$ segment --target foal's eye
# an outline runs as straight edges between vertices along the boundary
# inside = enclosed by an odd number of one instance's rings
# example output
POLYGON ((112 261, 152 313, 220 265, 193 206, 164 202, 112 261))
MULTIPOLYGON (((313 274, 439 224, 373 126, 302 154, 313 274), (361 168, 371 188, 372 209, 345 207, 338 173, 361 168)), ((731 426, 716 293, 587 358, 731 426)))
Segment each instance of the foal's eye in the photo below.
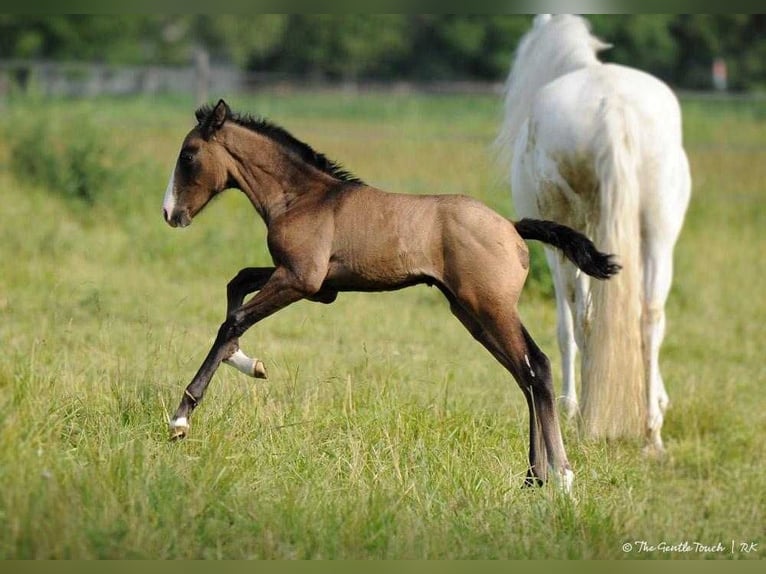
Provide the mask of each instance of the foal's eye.
POLYGON ((193 163, 194 159, 194 154, 190 152, 181 152, 180 157, 180 161, 183 165, 188 166, 189 166, 193 163))

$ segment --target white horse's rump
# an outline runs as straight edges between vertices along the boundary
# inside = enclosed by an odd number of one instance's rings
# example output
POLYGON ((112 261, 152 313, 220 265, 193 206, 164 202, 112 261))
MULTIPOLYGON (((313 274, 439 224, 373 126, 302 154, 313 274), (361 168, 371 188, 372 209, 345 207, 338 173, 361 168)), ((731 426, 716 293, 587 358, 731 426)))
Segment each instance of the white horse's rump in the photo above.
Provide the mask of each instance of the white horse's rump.
POLYGON ((585 19, 569 15, 537 16, 532 30, 522 38, 507 82, 505 104, 506 116, 498 141, 510 167, 513 199, 517 215, 554 220, 590 235, 599 249, 617 254, 623 271, 608 282, 591 282, 551 250, 546 251, 556 290, 559 346, 562 358, 564 400, 570 414, 581 413, 583 429, 590 436, 635 436, 645 431, 651 447, 662 451, 661 426, 668 401, 657 360, 665 326, 664 307, 672 279, 672 252, 683 222, 691 187, 688 163, 682 146, 680 109, 676 97, 666 85, 642 71, 600 62, 595 54, 607 46, 591 35, 585 19), (579 348, 582 354, 582 403, 579 409, 575 387, 575 352, 579 348))

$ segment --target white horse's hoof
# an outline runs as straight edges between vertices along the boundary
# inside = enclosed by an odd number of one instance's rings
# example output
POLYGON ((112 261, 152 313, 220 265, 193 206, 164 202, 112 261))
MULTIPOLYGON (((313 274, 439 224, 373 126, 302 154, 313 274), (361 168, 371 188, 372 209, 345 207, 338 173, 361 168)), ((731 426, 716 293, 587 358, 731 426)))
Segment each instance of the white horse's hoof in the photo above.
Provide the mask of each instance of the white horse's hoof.
POLYGON ((653 441, 648 442, 643 448, 642 452, 645 457, 651 459, 659 460, 664 458, 666 454, 665 448, 660 438, 659 442, 653 441))
POLYGON ((576 419, 579 415, 579 405, 576 399, 572 399, 565 396, 563 396, 558 399, 560 410, 563 412, 565 421, 571 421, 576 419))
POLYGON ((646 441, 643 451, 644 456, 648 458, 659 459, 663 458, 666 453, 661 434, 661 417, 660 420, 660 426, 647 428, 646 441))

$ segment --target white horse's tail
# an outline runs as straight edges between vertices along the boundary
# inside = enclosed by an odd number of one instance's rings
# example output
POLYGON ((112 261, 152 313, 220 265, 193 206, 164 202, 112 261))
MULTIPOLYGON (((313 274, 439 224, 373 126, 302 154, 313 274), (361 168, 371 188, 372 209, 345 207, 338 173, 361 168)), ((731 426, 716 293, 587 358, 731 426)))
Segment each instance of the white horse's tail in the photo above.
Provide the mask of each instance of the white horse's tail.
POLYGON ((616 97, 608 99, 602 107, 604 133, 598 134, 602 149, 596 163, 599 186, 599 213, 594 242, 603 251, 616 254, 623 270, 608 282, 591 281, 590 321, 585 330, 585 348, 583 352, 581 406, 583 430, 589 437, 638 437, 643 433, 646 411, 640 323, 641 261, 639 211, 639 185, 637 167, 639 126, 632 110, 616 97))

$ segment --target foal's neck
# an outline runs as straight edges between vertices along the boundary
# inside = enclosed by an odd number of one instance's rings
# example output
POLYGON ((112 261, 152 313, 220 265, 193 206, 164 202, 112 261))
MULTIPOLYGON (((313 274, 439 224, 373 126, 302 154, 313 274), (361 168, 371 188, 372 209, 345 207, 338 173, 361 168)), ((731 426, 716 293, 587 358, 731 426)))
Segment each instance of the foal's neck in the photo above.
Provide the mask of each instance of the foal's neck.
POLYGON ((223 136, 222 141, 230 156, 232 165, 229 169, 234 186, 244 192, 267 225, 275 218, 283 214, 298 197, 303 195, 324 192, 334 183, 334 179, 302 161, 269 138, 240 126, 231 126, 223 136))

